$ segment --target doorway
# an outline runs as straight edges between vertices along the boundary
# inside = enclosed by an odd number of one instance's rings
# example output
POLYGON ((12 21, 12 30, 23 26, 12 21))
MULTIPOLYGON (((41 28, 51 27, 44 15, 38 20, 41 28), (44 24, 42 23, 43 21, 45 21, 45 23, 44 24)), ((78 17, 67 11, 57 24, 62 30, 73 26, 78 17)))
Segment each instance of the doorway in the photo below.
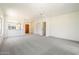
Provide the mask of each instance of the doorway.
POLYGON ((25 33, 29 34, 29 24, 25 24, 25 33))
POLYGON ((46 36, 46 22, 43 22, 43 36, 46 36))

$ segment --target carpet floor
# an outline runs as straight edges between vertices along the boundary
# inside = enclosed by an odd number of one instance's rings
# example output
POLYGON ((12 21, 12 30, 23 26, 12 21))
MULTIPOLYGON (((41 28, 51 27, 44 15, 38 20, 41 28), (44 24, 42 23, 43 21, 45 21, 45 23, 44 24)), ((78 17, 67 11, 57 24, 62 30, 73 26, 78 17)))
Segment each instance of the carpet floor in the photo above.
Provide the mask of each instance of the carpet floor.
POLYGON ((77 42, 68 40, 56 38, 54 37, 45 37, 37 35, 22 35, 24 36, 20 36, 8 37, 1 41, 0 46, 0 55, 78 55, 79 53, 79 43, 77 42))

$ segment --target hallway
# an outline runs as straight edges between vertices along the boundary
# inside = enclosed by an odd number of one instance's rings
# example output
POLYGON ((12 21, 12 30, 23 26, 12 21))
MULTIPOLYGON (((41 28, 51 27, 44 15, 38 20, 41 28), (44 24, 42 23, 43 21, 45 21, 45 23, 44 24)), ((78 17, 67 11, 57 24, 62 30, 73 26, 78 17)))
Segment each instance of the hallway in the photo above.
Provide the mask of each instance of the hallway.
POLYGON ((8 39, 4 40, 4 42, 2 46, 2 48, 0 48, 0 54, 3 55, 72 55, 79 54, 79 43, 72 41, 61 39, 53 37, 45 37, 37 35, 23 35, 23 36, 9 37, 8 39))

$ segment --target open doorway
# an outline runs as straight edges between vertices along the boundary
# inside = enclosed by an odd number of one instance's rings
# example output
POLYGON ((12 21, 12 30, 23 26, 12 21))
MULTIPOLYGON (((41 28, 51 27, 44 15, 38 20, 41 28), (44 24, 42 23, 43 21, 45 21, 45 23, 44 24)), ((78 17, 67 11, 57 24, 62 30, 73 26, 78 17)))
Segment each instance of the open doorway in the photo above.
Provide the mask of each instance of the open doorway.
POLYGON ((43 22, 43 36, 46 36, 46 22, 43 22))
POLYGON ((29 34, 29 24, 25 24, 25 33, 29 34))

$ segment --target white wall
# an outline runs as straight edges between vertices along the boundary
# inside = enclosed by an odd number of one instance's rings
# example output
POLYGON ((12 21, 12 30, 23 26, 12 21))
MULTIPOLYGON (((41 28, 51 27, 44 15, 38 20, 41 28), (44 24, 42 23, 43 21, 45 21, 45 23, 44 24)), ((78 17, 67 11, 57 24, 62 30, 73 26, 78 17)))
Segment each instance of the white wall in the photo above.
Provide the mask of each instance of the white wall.
POLYGON ((0 25, 0 36, 2 36, 4 32, 4 26, 3 28, 4 24, 3 25, 4 21, 3 14, 1 7, 0 9, 0 22, 1 20, 0 25))
POLYGON ((0 35, 2 32, 1 33, 2 30, 2 19, 0 17, 0 35))
POLYGON ((39 21, 39 19, 35 21, 34 24, 34 34, 37 34, 42 35, 42 25, 41 18, 39 21))
MULTIPOLYGON (((46 36, 52 36, 60 38, 62 38, 70 40, 74 40, 79 41, 79 12, 71 12, 73 13, 69 13, 61 15, 54 17, 50 17, 45 19, 46 23, 46 36)), ((42 20, 42 19, 39 20, 38 18, 35 22, 37 23, 34 25, 34 33, 36 34, 40 34, 41 36, 42 32, 41 28, 42 24, 40 24, 42 20)))
POLYGON ((53 36, 57 37, 62 38, 73 40, 75 40, 79 41, 79 12, 74 12, 72 13, 66 14, 54 17, 48 18, 47 23, 47 36, 53 36))

